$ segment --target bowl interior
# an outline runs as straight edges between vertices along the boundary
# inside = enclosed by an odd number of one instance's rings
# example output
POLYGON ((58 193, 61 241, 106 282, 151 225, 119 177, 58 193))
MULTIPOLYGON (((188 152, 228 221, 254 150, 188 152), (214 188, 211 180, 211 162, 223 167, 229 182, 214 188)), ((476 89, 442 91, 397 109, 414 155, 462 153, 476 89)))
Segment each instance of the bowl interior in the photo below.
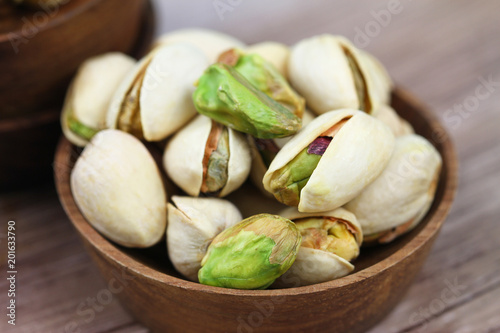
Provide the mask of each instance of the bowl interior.
MULTIPOLYGON (((354 263, 355 271, 346 277, 314 286, 315 292, 320 288, 332 288, 352 283, 372 276, 407 257, 437 233, 451 205, 456 186, 456 158, 450 139, 440 124, 427 110, 404 91, 396 90, 393 95, 392 105, 400 115, 412 124, 417 134, 424 136, 434 144, 443 158, 443 166, 434 202, 427 215, 417 228, 389 244, 363 248, 359 257, 354 263)), ((84 239, 92 244, 97 250, 115 261, 152 279, 193 289, 246 294, 267 292, 265 291, 230 291, 202 285, 185 280, 174 268, 168 258, 165 240, 148 249, 132 249, 123 247, 106 239, 88 224, 79 211, 72 197, 69 185, 69 178, 72 167, 82 150, 73 146, 63 138, 59 145, 54 163, 57 188, 62 204, 71 220, 84 239)), ((227 198, 234 202, 240 209, 244 217, 263 212, 278 213, 284 206, 262 195, 248 180, 245 185, 227 198)), ((161 158, 161 151, 154 147, 149 147, 158 162, 161 158)), ((168 195, 171 195, 177 191, 165 178, 168 195)), ((299 293, 314 290, 309 287, 294 288, 299 293)))

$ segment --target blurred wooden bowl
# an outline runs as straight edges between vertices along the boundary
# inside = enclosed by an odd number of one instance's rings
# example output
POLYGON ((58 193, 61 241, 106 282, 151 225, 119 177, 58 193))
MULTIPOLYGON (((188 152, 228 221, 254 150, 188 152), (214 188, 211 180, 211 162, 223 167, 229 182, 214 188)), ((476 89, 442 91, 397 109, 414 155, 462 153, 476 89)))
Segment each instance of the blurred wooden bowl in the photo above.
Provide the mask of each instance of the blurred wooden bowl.
POLYGON ((0 0, 0 72, 2 76, 0 83, 0 155, 4 157, 0 163, 0 189, 22 187, 48 179, 51 174, 51 163, 55 146, 60 133, 58 122, 62 103, 69 82, 80 64, 89 57, 112 51, 118 51, 137 56, 142 56, 150 44, 154 30, 154 17, 149 0, 133 0, 124 5, 122 0, 72 0, 59 8, 43 10, 30 10, 18 8, 5 0, 0 0))
MULTIPOLYGON (((352 274, 337 280, 305 287, 275 290, 259 290, 253 291, 226 289, 202 285, 185 280, 174 269, 168 259, 164 243, 145 250, 127 249, 110 242, 89 225, 80 212, 72 196, 69 181, 71 169, 80 151, 63 138, 60 142, 55 157, 56 184, 61 203, 70 219, 80 234, 86 248, 108 282, 123 274, 127 278, 123 290, 117 294, 124 304, 137 319, 155 332, 189 332, 193 331, 216 332, 222 331, 247 332, 288 332, 292 331, 325 332, 362 332, 376 324, 393 309, 407 290, 424 262, 452 204, 457 182, 457 162, 453 146, 447 134, 433 115, 401 89, 393 95, 393 105, 398 112, 413 125, 417 132, 432 141, 443 157, 443 168, 434 203, 426 217, 416 229, 393 242, 383 246, 364 248, 355 263, 356 269, 352 274)), ((262 195, 249 184, 229 198, 241 206, 243 215, 253 213, 251 209, 272 212, 262 195), (244 197, 246 204, 241 203, 244 197)))

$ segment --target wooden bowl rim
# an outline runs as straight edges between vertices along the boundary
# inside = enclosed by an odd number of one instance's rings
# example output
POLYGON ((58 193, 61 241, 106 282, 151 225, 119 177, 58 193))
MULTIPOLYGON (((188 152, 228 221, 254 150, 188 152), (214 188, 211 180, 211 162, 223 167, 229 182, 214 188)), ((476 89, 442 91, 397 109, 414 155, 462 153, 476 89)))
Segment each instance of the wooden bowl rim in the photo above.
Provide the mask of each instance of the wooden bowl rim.
POLYGON ((362 270, 339 279, 318 284, 293 288, 268 290, 243 290, 219 288, 205 285, 175 277, 158 271, 143 264, 130 257, 118 249, 91 226, 80 212, 73 198, 70 187, 70 174, 67 169, 58 175, 57 166, 64 166, 67 159, 67 154, 71 152, 72 144, 62 136, 56 151, 54 164, 56 188, 62 205, 72 223, 78 231, 86 240, 109 260, 117 263, 122 269, 131 271, 146 278, 178 288, 198 292, 250 297, 277 296, 290 296, 322 292, 354 284, 377 275, 409 257, 420 248, 438 232, 450 209, 455 193, 457 185, 457 163, 455 150, 448 134, 433 114, 410 94, 402 89, 397 89, 393 92, 408 104, 419 111, 421 115, 430 125, 434 133, 439 133, 443 150, 443 164, 445 177, 439 181, 444 182, 444 192, 441 201, 438 205, 434 214, 421 231, 406 244, 390 256, 362 270))

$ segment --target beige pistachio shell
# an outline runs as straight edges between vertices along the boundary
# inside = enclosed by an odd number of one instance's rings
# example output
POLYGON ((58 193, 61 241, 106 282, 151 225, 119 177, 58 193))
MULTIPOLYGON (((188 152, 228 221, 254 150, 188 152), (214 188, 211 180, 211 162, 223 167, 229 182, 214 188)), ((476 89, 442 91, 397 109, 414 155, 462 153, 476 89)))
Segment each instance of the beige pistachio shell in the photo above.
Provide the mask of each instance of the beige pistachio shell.
POLYGON ((190 29, 182 29, 173 31, 163 35, 158 38, 155 45, 157 47, 174 43, 183 42, 191 44, 202 50, 208 59, 210 63, 215 63, 219 55, 223 52, 233 48, 240 48, 244 49, 246 46, 243 42, 233 37, 223 33, 212 30, 199 28, 192 28, 190 29))
POLYGON ((378 119, 384 123, 390 128, 393 133, 395 137, 397 137, 414 133, 412 126, 405 120, 400 117, 393 108, 389 106, 384 104, 379 109, 375 116, 378 119))
POLYGON ((255 53, 259 55, 266 60, 275 66, 282 75, 287 78, 288 73, 287 68, 287 64, 290 53, 289 47, 283 44, 276 42, 267 41, 252 45, 245 49, 245 53, 255 53))
POLYGON ((346 205, 346 208, 354 213, 362 227, 365 236, 387 231, 404 224, 409 224, 405 231, 411 230, 425 215, 433 200, 442 163, 441 157, 435 148, 423 137, 416 135, 408 135, 397 138, 394 152, 387 167, 381 175, 357 197, 346 205))
POLYGON ((68 124, 68 117, 70 114, 83 125, 96 130, 101 130, 106 128, 105 123, 106 113, 115 90, 126 75, 133 67, 135 63, 134 59, 122 53, 114 52, 90 58, 83 63, 80 67, 68 90, 67 94, 61 115, 61 123, 63 132, 67 139, 74 144, 82 147, 89 143, 87 139, 81 137, 70 130, 68 124))
POLYGON ((118 124, 118 117, 127 98, 127 94, 133 86, 138 86, 133 90, 135 93, 134 97, 140 111, 140 118, 142 130, 145 139, 149 141, 159 141, 174 133, 197 114, 191 96, 195 89, 194 84, 209 64, 202 51, 193 46, 185 43, 178 43, 159 47, 143 59, 139 63, 130 73, 116 92, 107 115, 107 123, 110 128, 116 128, 118 124))
MULTIPOLYGON (((354 270, 354 266, 350 262, 339 256, 330 252, 305 247, 301 247, 294 263, 291 267, 276 283, 276 287, 296 287, 303 286, 330 281, 345 276, 354 270)), ((281 211, 279 215, 294 221, 294 220, 308 217, 321 216, 325 216, 334 217, 349 222, 350 226, 356 230, 355 237, 358 246, 361 246, 363 238, 362 229, 354 214, 341 207, 331 211, 318 213, 301 213, 294 206, 281 211)))
MULTIPOLYGON (((267 170, 267 166, 265 164, 252 139, 253 138, 249 138, 249 144, 251 149, 252 157, 252 164, 250 174, 251 179, 254 185, 265 195, 269 197, 273 197, 272 194, 265 190, 262 183, 263 177, 267 170)), ((315 117, 313 113, 306 109, 303 114, 302 121, 302 128, 308 125, 315 117)), ((280 149, 294 136, 290 136, 288 137, 272 139, 280 149)))
POLYGON ((172 199, 173 204, 168 203, 168 224, 166 237, 169 257, 176 270, 189 279, 193 281, 198 281, 198 272, 201 266, 201 262, 206 253, 207 249, 211 242, 219 233, 228 228, 235 225, 241 221, 242 217, 238 209, 230 202, 222 199, 212 198, 197 198, 173 196, 172 199))
MULTIPOLYGON (((166 147, 163 159, 163 164, 167 173, 172 180, 187 193, 192 196, 199 196, 203 178, 203 160, 206 144, 211 130, 212 120, 205 116, 199 115, 172 138, 166 147)), ((228 166, 228 178, 225 186, 220 193, 221 198, 240 187, 246 179, 250 171, 251 161, 250 149, 245 137, 240 133, 228 128, 229 138, 229 144, 230 156, 228 166)))
POLYGON ((376 111, 381 103, 381 97, 377 94, 376 85, 372 76, 367 73, 369 70, 366 58, 362 56, 359 50, 343 37, 330 35, 321 35, 302 40, 292 48, 288 64, 288 74, 292 84, 301 95, 305 97, 310 108, 319 115, 332 110, 345 108, 360 109, 360 105, 353 72, 350 66, 346 52, 350 53, 359 70, 365 86, 366 98, 369 102, 366 112, 371 114, 376 111))
POLYGON ((328 211, 340 207, 360 194, 362 190, 377 178, 386 166, 392 153, 394 145, 394 137, 388 127, 378 120, 363 112, 349 109, 343 109, 326 113, 316 118, 289 141, 280 151, 271 164, 263 179, 263 185, 267 191, 272 192, 270 182, 273 174, 289 163, 300 152, 324 132, 343 119, 351 117, 333 138, 307 183, 301 190, 298 209, 302 212, 315 212, 328 211))
POLYGON ((123 246, 140 248, 152 246, 164 236, 166 225, 166 195, 159 171, 151 155, 142 143, 134 137, 124 132, 110 129, 97 133, 86 147, 76 163, 71 175, 71 187, 74 198, 80 210, 90 224, 109 239, 123 246))
POLYGON ((347 275, 354 270, 354 266, 346 260, 329 252, 310 248, 300 247, 294 263, 287 272, 278 279, 273 286, 280 288, 287 288, 305 286, 330 281, 347 275))

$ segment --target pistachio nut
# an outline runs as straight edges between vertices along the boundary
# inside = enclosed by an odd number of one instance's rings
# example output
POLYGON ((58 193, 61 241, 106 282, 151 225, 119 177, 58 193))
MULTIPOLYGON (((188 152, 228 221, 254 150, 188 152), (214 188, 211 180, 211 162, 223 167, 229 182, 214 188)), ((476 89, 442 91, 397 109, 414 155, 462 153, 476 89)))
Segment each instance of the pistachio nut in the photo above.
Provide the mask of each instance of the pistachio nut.
POLYGON ((379 109, 375 116, 378 119, 384 123, 390 128, 393 133, 395 137, 397 137, 414 133, 412 126, 405 120, 399 116, 393 108, 387 105, 383 104, 379 109))
POLYGON ((290 53, 289 47, 283 44, 276 42, 267 41, 251 45, 249 47, 245 48, 245 52, 249 54, 253 53, 259 55, 267 61, 271 63, 283 76, 283 77, 287 78, 287 66, 288 60, 290 53))
POLYGON ((178 271, 187 278, 193 281, 198 281, 198 272, 201 267, 201 262, 212 240, 222 231, 239 223, 242 219, 240 212, 231 202, 222 199, 214 198, 200 198, 173 196, 171 197, 173 204, 168 203, 168 222, 166 238, 169 258, 176 269, 178 271))
MULTIPOLYGON (((279 151, 293 136, 273 139, 260 139, 249 136, 248 138, 250 147, 252 150, 252 165, 250 173, 251 179, 255 186, 259 188, 264 195, 273 197, 270 193, 265 190, 262 183, 263 177, 272 161, 279 151)), ((303 114, 302 119, 302 123, 303 127, 307 126, 316 116, 306 109, 303 114)))
POLYGON ((361 111, 347 109, 343 109, 326 113, 316 118, 307 126, 291 139, 278 153, 270 165, 263 179, 263 184, 266 190, 274 195, 278 201, 291 206, 297 206, 300 212, 315 212, 332 210, 341 206, 354 198, 367 186, 379 176, 389 161, 394 145, 394 137, 388 127, 378 120, 361 111))
POLYGON ((89 223, 106 237, 123 246, 143 248, 154 245, 165 235, 166 221, 166 194, 159 171, 152 157, 144 145, 134 137, 122 131, 108 129, 99 132, 92 139, 78 159, 71 173, 71 188, 76 204, 89 223))
POLYGON ((120 53, 107 53, 89 59, 82 63, 68 90, 61 115, 61 124, 62 130, 67 139, 74 144, 81 147, 85 146, 92 137, 99 131, 105 128, 105 120, 107 110, 114 92, 121 81, 134 65, 136 60, 128 56, 120 53))
POLYGON ((264 139, 289 136, 297 132, 301 126, 301 120, 289 110, 253 86, 247 79, 231 66, 225 64, 217 63, 209 67, 199 79, 198 86, 193 95, 193 101, 199 113, 208 116, 216 121, 236 130, 264 139))
POLYGON ((217 59, 220 53, 232 48, 245 48, 246 46, 243 42, 229 35, 213 30, 198 28, 190 28, 188 29, 181 29, 170 32, 159 37, 155 43, 155 47, 159 47, 170 44, 182 42, 191 44, 202 50, 206 56, 210 64, 214 63, 217 59))
POLYGON ((251 161, 250 149, 244 135, 213 121, 207 117, 199 115, 184 128, 177 133, 167 145, 163 159, 164 168, 171 179, 188 194, 192 196, 198 196, 202 194, 222 197, 239 188, 246 179, 250 171, 251 161))
POLYGON ((273 65, 258 54, 245 54, 242 50, 236 49, 231 49, 221 54, 218 60, 219 63, 223 63, 227 65, 232 66, 256 88, 284 106, 297 116, 301 118, 305 107, 305 100, 293 90, 287 81, 273 65))
POLYGON ((191 45, 179 43, 159 47, 143 58, 127 76, 115 92, 107 114, 106 123, 109 128, 116 128, 130 133, 139 138, 143 138, 149 141, 159 141, 172 134, 183 126, 197 114, 190 96, 194 90, 194 83, 208 65, 208 61, 202 51, 191 45))
POLYGON ((315 112, 319 114, 343 108, 359 109, 373 115, 382 103, 381 97, 372 74, 370 73, 372 66, 354 45, 342 36, 321 35, 310 38, 301 41, 292 48, 288 65, 288 73, 292 84, 302 96, 306 98, 309 107, 315 112))
POLYGON ((375 242, 380 243, 388 243, 400 235, 411 230, 422 220, 432 203, 438 182, 442 161, 438 152, 426 139, 417 135, 408 135, 397 138, 395 148, 390 161, 383 173, 357 197, 346 205, 345 207, 356 215, 365 235, 365 243, 375 242))
POLYGON ((362 230, 354 214, 342 208, 338 208, 332 211, 316 213, 299 213, 295 207, 290 207, 281 212, 280 215, 293 221, 301 233, 302 241, 295 262, 285 274, 276 281, 275 286, 280 287, 296 287, 329 281, 347 275, 355 268, 350 262, 357 258, 363 238, 362 230))
POLYGON ((202 261, 202 266, 198 275, 200 283, 220 287, 242 289, 265 289, 270 285, 280 276, 287 271, 294 261, 302 239, 299 231, 291 221, 276 215, 260 214, 248 218, 219 234, 210 245, 206 254, 202 261))

